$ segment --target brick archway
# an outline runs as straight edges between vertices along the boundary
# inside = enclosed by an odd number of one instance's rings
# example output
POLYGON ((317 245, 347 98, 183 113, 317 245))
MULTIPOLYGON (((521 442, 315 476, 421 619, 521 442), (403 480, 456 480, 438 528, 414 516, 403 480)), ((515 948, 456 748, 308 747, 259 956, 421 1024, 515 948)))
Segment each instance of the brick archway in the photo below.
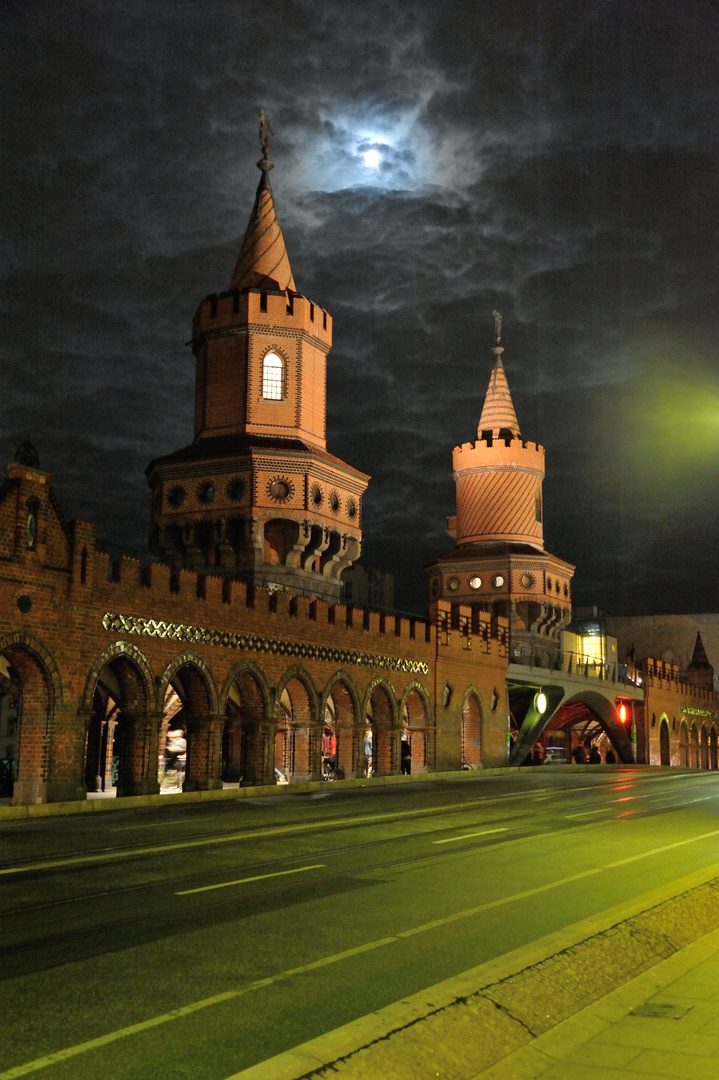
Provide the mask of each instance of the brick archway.
POLYGON ((0 654, 6 658, 11 676, 7 681, 19 698, 15 703, 16 733, 16 758, 10 762, 7 789, 15 804, 29 804, 47 801, 51 784, 65 784, 80 791, 80 762, 82 754, 82 746, 77 736, 63 733, 53 746, 53 728, 57 707, 62 701, 62 685, 57 667, 51 655, 40 640, 25 631, 0 637, 0 654))
POLYGON ((461 751, 463 768, 476 769, 482 767, 483 757, 483 743, 482 734, 483 716, 480 695, 476 687, 472 686, 466 692, 462 706, 461 751))
MULTIPOLYGON (((186 740, 186 761, 183 791, 208 790, 221 787, 220 768, 221 744, 223 721, 219 714, 219 697, 213 674, 204 660, 192 651, 188 651, 176 657, 167 667, 159 683, 160 690, 164 692, 165 704, 174 692, 179 697, 181 707, 172 720, 175 730, 183 730, 186 740)), ((163 717, 163 730, 167 729, 163 717)))
POLYGON ((88 718, 85 756, 85 781, 89 792, 114 788, 118 797, 156 793, 159 789, 157 770, 158 724, 154 678, 147 660, 139 650, 125 642, 118 642, 105 650, 95 662, 86 681, 82 702, 88 718))
POLYGON ((220 696, 220 701, 225 720, 222 735, 222 779, 230 783, 238 782, 250 785, 272 783, 272 763, 270 751, 270 710, 271 692, 262 669, 252 661, 244 660, 233 667, 224 683, 220 696))
POLYGON ((373 775, 385 775, 394 774, 399 771, 399 746, 400 736, 399 713, 397 697, 393 687, 384 677, 378 676, 368 686, 364 699, 364 719, 372 734, 372 767, 373 775))
POLYGON ((343 670, 333 675, 326 686, 320 701, 320 713, 323 723, 329 722, 337 741, 336 753, 337 757, 337 775, 340 779, 361 775, 362 769, 362 746, 363 730, 361 708, 359 696, 354 680, 343 670))
POLYGON ((400 714, 402 721, 402 729, 400 747, 400 763, 403 772, 423 772, 431 769, 434 763, 434 729, 431 705, 425 687, 417 680, 412 680, 405 689, 400 702, 400 714))
POLYGON ((301 665, 295 665, 287 670, 278 684, 276 693, 275 732, 275 766, 290 780, 302 780, 319 779, 321 775, 321 730, 319 706, 319 697, 309 672, 301 665))

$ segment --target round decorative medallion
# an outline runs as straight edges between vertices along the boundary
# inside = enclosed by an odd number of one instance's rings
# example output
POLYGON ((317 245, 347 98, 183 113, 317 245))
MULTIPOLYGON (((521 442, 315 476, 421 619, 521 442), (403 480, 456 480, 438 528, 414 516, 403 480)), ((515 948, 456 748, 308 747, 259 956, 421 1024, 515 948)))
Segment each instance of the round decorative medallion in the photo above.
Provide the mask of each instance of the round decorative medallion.
POLYGON ((204 504, 208 504, 215 500, 216 494, 216 490, 215 486, 212 482, 208 481, 200 485, 197 490, 197 499, 204 504))
POLYGON ((497 589, 502 588, 505 583, 505 577, 501 574, 495 574, 492 580, 492 585, 497 589))
POLYGON ((332 491, 329 495, 329 508, 332 513, 337 514, 340 508, 340 501, 339 496, 336 491, 332 491))
POLYGON ((471 588, 475 590, 479 589, 482 585, 482 578, 478 576, 474 576, 469 579, 469 584, 471 588))
POLYGON ((246 484, 243 478, 235 478, 228 483, 226 489, 227 498, 232 501, 240 501, 245 494, 246 484))
POLYGON ((26 614, 31 610, 32 604, 31 598, 27 595, 20 595, 17 600, 17 606, 21 613, 26 614))
POLYGON ((448 588, 452 591, 457 591, 460 586, 460 582, 458 577, 452 577, 447 580, 447 584, 448 588))
POLYGON ((290 498, 294 490, 291 481, 285 477, 281 477, 271 481, 268 486, 268 492, 271 498, 278 502, 283 502, 290 498))
POLYGON ((530 590, 534 588, 536 584, 536 576, 531 572, 524 572, 520 578, 521 587, 527 590, 530 590))
POLYGON ((549 576, 546 581, 547 592, 552 590, 552 580, 549 576))
POLYGON ((180 485, 175 485, 170 490, 167 497, 167 500, 170 506, 174 508, 179 508, 186 502, 187 494, 185 488, 180 485))
POLYGON ((346 509, 347 517, 351 519, 355 518, 357 514, 357 505, 354 499, 348 497, 346 504, 346 509))
POLYGON ((565 598, 568 598, 569 594, 569 588, 567 583, 565 583, 564 586, 563 590, 565 598))
POLYGON ((314 484, 311 489, 310 495, 310 499, 313 506, 318 507, 322 505, 324 495, 321 486, 318 484, 314 484))

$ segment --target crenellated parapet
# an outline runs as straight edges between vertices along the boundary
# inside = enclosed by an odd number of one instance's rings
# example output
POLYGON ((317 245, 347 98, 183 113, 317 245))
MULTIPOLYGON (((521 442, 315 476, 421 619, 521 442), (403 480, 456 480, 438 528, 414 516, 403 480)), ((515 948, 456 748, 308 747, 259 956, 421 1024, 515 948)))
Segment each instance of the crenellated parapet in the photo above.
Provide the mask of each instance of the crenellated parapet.
POLYGON ((193 350, 197 353, 205 337, 229 334, 246 334, 253 330, 280 329, 279 323, 284 334, 294 334, 305 335, 308 340, 329 352, 332 342, 332 318, 327 312, 300 293, 268 290, 251 289, 241 292, 236 290, 210 295, 201 302, 193 319, 193 350))

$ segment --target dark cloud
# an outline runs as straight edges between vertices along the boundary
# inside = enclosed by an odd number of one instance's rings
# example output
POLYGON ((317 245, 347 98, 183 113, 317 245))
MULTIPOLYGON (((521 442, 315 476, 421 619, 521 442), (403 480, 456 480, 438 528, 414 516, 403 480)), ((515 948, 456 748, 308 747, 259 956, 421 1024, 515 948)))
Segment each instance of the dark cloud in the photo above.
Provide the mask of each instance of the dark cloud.
POLYGON ((364 512, 366 562, 396 572, 400 606, 422 610, 425 594, 422 565, 448 548, 443 519, 453 510, 451 447, 473 438, 491 364, 491 311, 504 312, 506 366, 522 433, 547 448, 546 544, 577 565, 576 597, 618 611, 717 610, 716 496, 719 188, 719 9, 698 0, 628 4, 615 0, 520 0, 508 11, 489 1, 321 3, 311 0, 178 2, 46 2, 5 5, 2 285, 6 329, 0 378, 0 449, 8 460, 21 438, 34 438, 69 516, 95 517, 102 536, 142 549, 150 516, 143 468, 151 458, 189 442, 192 433, 193 363, 186 343, 193 311, 204 294, 228 286, 257 183, 255 112, 263 104, 276 126, 273 185, 297 285, 335 316, 328 407, 330 449, 373 476, 364 512), (369 168, 363 154, 374 147, 382 160, 369 168))

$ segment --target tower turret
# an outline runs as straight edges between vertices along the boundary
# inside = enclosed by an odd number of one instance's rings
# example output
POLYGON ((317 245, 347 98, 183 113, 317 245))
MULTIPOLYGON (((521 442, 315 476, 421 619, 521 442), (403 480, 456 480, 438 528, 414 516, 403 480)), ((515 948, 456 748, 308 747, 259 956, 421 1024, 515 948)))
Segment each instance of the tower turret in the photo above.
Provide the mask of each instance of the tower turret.
POLYGON ((524 651, 551 653, 557 647, 559 631, 571 620, 571 581, 575 567, 544 551, 542 485, 544 477, 544 447, 522 439, 502 360, 501 316, 495 311, 495 333, 494 360, 474 443, 466 443, 453 450, 453 470, 456 489, 456 515, 448 519, 448 530, 457 547, 428 568, 431 598, 449 598, 455 606, 464 605, 508 617, 513 658, 518 659, 524 651))
POLYGON ((150 463, 147 478, 153 492, 151 548, 174 565, 208 569, 274 588, 284 588, 332 601, 340 599, 342 571, 360 556, 361 544, 361 500, 370 478, 326 451, 326 363, 332 340, 332 321, 329 314, 296 290, 268 174, 274 165, 268 158, 271 129, 265 113, 260 113, 261 178, 229 291, 206 297, 194 317, 192 345, 196 360, 195 435, 192 445, 150 463))

